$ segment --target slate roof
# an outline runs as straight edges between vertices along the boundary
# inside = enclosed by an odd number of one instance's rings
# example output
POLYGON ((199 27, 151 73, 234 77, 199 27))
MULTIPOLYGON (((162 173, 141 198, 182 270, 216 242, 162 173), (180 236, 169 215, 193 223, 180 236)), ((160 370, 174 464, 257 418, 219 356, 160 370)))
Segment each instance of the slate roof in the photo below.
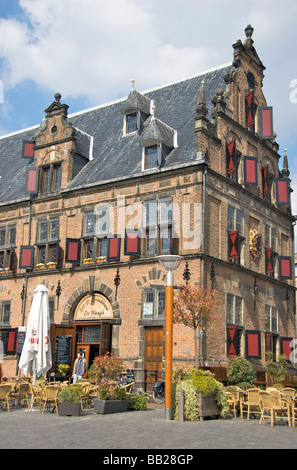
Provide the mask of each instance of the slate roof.
MULTIPOLYGON (((68 116, 68 120, 77 130, 77 152, 84 155, 88 160, 86 164, 63 191, 69 191, 74 189, 143 174, 142 165, 141 133, 137 132, 123 137, 123 117, 122 110, 127 101, 127 97, 111 103, 77 113, 68 116)), ((196 110, 201 83, 204 79, 205 96, 210 119, 210 114, 213 107, 210 101, 211 97, 215 95, 218 88, 225 88, 224 75, 234 68, 229 64, 190 78, 142 93, 146 97, 154 101, 156 118, 167 126, 177 131, 177 148, 172 149, 167 157, 163 167, 164 169, 193 162, 196 158, 196 142, 194 129, 196 110)), ((0 204, 27 199, 30 199, 26 189, 27 168, 33 165, 31 161, 22 158, 23 140, 31 140, 37 132, 39 126, 17 132, 0 138, 0 204)), ((148 170, 154 172, 159 170, 148 170)))

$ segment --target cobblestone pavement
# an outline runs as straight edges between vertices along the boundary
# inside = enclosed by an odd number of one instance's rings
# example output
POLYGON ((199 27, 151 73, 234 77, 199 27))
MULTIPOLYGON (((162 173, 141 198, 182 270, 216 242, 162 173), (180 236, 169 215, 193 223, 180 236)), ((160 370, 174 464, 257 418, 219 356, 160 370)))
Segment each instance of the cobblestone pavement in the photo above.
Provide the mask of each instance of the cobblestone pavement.
POLYGON ((26 408, 16 408, 8 412, 0 410, 0 449, 106 449, 110 450, 123 449, 160 449, 185 450, 189 453, 196 449, 297 449, 297 428, 291 428, 286 424, 277 423, 273 428, 267 420, 259 426, 259 419, 213 419, 195 422, 166 421, 164 408, 149 406, 146 411, 137 411, 104 415, 95 414, 93 409, 87 410, 79 417, 63 417, 51 412, 46 412, 42 416, 35 407, 32 412, 28 412, 26 408))

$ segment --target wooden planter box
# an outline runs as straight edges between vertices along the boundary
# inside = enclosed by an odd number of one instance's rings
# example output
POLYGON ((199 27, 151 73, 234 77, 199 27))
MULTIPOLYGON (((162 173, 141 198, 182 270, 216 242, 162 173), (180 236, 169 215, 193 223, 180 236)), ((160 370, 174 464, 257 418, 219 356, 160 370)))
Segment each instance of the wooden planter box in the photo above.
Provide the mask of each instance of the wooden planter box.
POLYGON ((129 400, 108 400, 94 399, 94 409, 96 413, 103 414, 114 413, 119 412, 123 412, 127 411, 128 404, 129 400))
POLYGON ((67 403, 61 402, 59 403, 58 404, 58 412, 59 416, 80 416, 81 412, 81 404, 79 403, 67 403))
POLYGON ((200 421, 202 421, 207 417, 218 417, 220 411, 218 406, 214 398, 214 394, 212 393, 206 397, 202 396, 202 393, 200 392, 198 397, 200 421))

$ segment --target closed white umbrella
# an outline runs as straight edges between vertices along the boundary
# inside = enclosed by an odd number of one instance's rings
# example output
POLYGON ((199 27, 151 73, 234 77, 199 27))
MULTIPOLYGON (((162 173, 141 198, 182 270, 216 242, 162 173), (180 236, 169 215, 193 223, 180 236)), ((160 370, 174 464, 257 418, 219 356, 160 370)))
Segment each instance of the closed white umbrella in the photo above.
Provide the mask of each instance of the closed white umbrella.
POLYGON ((38 285, 35 289, 32 303, 27 324, 25 340, 19 363, 19 367, 23 372, 25 376, 29 373, 33 376, 33 384, 35 384, 36 376, 43 375, 51 368, 52 362, 50 340, 50 327, 49 308, 48 289, 43 285, 38 285))

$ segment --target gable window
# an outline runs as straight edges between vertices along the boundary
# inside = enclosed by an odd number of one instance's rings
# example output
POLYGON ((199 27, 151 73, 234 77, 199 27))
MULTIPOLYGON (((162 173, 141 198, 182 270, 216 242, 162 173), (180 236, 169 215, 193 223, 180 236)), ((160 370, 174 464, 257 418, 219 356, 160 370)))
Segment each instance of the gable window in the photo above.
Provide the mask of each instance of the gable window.
POLYGON ((170 197, 168 198, 162 198, 158 200, 150 200, 145 202, 144 207, 144 226, 145 234, 143 251, 145 255, 166 254, 170 254, 172 251, 172 202, 170 197))
POLYGON ((16 236, 16 225, 12 225, 5 227, 7 226, 0 227, 0 269, 7 271, 13 271, 14 269, 15 258, 16 236))
POLYGON ((227 309, 226 313, 227 335, 227 356, 230 357, 236 356, 241 354, 243 334, 243 301, 241 297, 231 294, 227 294, 227 309))
POLYGON ((53 263, 57 264, 58 262, 59 247, 58 243, 59 239, 59 218, 52 218, 50 219, 43 219, 38 221, 37 228, 37 239, 36 243, 37 247, 37 253, 36 264, 44 264, 53 263))
POLYGON ((243 250, 244 233, 243 214, 241 210, 229 205, 228 208, 228 218, 227 222, 228 240, 228 259, 236 264, 242 264, 242 258, 241 254, 243 250))
POLYGON ((40 167, 40 193, 43 194, 47 194, 51 192, 59 191, 61 186, 61 164, 56 164, 54 165, 47 166, 43 167, 40 167))
POLYGON ((278 335, 278 312, 276 307, 266 304, 265 307, 264 321, 265 339, 265 353, 273 352, 274 357, 276 357, 278 340, 279 336, 278 335))
POLYGON ((6 325, 6 326, 10 324, 10 310, 11 306, 10 305, 10 301, 3 301, 1 305, 1 309, 0 313, 1 315, 0 320, 0 324, 2 325, 6 325))
POLYGON ((87 212, 84 214, 83 229, 82 258, 85 259, 92 259, 94 263, 97 256, 103 258, 107 257, 108 247, 109 221, 109 208, 103 204, 99 204, 94 211, 87 212))
POLYGON ((269 226, 268 224, 265 224, 265 273, 270 276, 274 278, 275 269, 275 265, 277 254, 277 231, 276 227, 269 226))

